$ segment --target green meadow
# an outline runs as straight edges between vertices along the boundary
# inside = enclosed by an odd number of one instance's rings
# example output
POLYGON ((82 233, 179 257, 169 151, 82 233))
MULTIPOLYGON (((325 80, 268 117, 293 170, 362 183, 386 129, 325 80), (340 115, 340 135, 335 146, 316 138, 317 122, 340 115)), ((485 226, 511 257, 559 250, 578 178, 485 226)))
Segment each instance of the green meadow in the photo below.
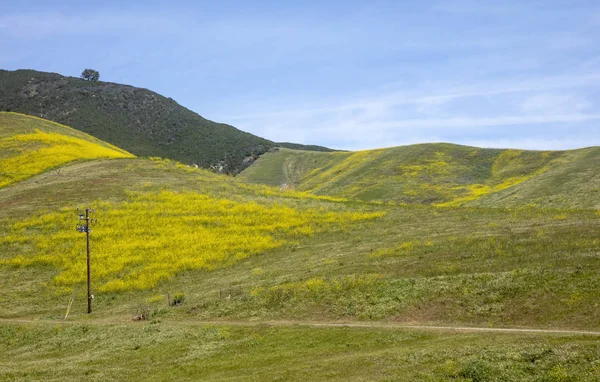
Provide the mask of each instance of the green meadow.
MULTIPOLYGON (((316 153, 284 149, 266 154, 235 178, 157 158, 80 157, 49 165, 37 156, 35 172, 0 189, 0 380, 277 380, 600 381, 600 271, 599 148, 560 152, 487 150, 440 143, 351 153, 316 153), (91 235, 94 314, 86 315, 85 262, 85 235, 76 232, 77 207, 96 207, 91 235), (182 304, 169 305, 166 299, 183 295, 182 304)), ((0 139, 38 130, 39 119, 0 112, 0 139)), ((43 146, 62 150, 48 141, 43 146)), ((22 155, 16 147, 10 156, 22 155)))

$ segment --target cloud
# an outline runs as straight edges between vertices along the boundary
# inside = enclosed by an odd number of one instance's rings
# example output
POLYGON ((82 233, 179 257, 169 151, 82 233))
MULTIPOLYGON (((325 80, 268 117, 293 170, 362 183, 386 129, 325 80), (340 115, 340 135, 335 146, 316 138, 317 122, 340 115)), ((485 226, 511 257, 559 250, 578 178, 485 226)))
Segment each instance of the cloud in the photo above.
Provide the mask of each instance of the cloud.
MULTIPOLYGON (((597 72, 578 75, 550 77, 526 80, 502 81, 488 81, 461 87, 435 88, 430 95, 426 95, 427 90, 410 93, 390 90, 386 93, 368 97, 361 97, 330 105, 279 111, 267 111, 221 118, 241 128, 277 141, 295 141, 303 143, 329 143, 338 148, 349 149, 363 149, 394 145, 435 141, 447 141, 459 143, 484 142, 490 146, 501 147, 507 142, 518 142, 524 138, 513 140, 500 136, 494 145, 491 139, 473 138, 482 134, 492 135, 510 126, 511 130, 502 134, 532 135, 543 131, 542 126, 564 125, 563 132, 568 132, 566 126, 599 125, 600 116, 583 94, 595 88, 600 76, 597 72)), ((562 141, 564 148, 568 141, 525 137, 532 148, 543 148, 537 144, 545 142, 557 148, 562 141)), ((590 136, 600 138, 600 128, 589 127, 590 136)), ((580 139, 578 143, 589 143, 590 139, 580 139)), ((552 135, 561 134, 554 129, 552 135)))
MULTIPOLYGON (((432 106, 438 106, 457 99, 475 97, 484 97, 515 93, 529 93, 557 89, 566 89, 592 86, 594 81, 600 81, 600 73, 589 73, 577 76, 559 76, 543 78, 532 80, 522 80, 510 82, 491 82, 453 88, 424 90, 417 92, 410 93, 398 91, 390 91, 386 94, 342 102, 334 105, 284 110, 238 115, 225 115, 221 117, 231 121, 278 117, 295 118, 308 117, 324 113, 352 112, 357 110, 382 109, 403 105, 414 105, 420 108, 426 108, 432 106), (431 91, 430 95, 423 94, 431 91)), ((537 99, 538 104, 543 99, 537 99)))
POLYGON ((373 129, 429 129, 452 128, 460 128, 464 130, 474 128, 496 126, 529 125, 556 123, 565 123, 582 122, 594 120, 600 120, 600 114, 569 114, 547 115, 534 115, 528 116, 518 115, 483 117, 460 117, 437 119, 414 119, 389 121, 370 124, 369 127, 373 129))
POLYGON ((521 111, 525 113, 555 113, 559 112, 563 113, 578 112, 588 109, 592 106, 591 102, 582 96, 571 94, 544 93, 542 94, 536 94, 525 99, 520 106, 521 111))
POLYGON ((0 16, 0 30, 12 37, 27 40, 33 40, 61 36, 70 36, 74 37, 91 34, 99 33, 111 35, 118 35, 126 31, 140 33, 150 33, 157 34, 166 29, 177 27, 176 23, 172 22, 167 18, 141 14, 136 15, 125 13, 110 14, 102 12, 96 12, 85 14, 66 14, 58 12, 30 12, 26 13, 5 14, 0 16))
POLYGON ((543 149, 543 142, 552 143, 552 148, 582 147, 600 143, 600 114, 544 114, 540 115, 509 115, 482 117, 460 117, 387 120, 378 116, 338 117, 333 116, 301 120, 276 119, 263 122, 251 122, 247 125, 241 125, 272 139, 278 141, 295 141, 301 143, 313 143, 326 144, 343 149, 356 150, 428 142, 448 142, 468 144, 478 143, 487 147, 519 147, 519 142, 527 143, 529 148, 543 149), (508 140, 515 144, 507 145, 508 140), (583 136, 575 139, 576 135, 583 136))

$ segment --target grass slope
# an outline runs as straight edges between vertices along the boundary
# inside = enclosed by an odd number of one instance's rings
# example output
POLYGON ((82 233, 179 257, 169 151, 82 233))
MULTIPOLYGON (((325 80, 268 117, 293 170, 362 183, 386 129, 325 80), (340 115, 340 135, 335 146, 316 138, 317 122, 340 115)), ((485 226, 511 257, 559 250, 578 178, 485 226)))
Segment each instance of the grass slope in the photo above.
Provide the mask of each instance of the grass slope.
MULTIPOLYGON (((221 163, 225 165, 225 171, 235 173, 244 167, 243 160, 247 157, 260 155, 273 146, 285 146, 239 130, 229 125, 210 121, 179 105, 175 101, 148 90, 125 85, 105 82, 92 82, 57 74, 28 70, 6 71, 0 69, 0 110, 18 112, 38 116, 68 125, 140 156, 157 156, 170 158, 189 164, 195 163, 203 167, 221 163)), ((319 146, 310 146, 311 150, 330 150, 319 146)), ((295 148, 303 148, 303 145, 291 145, 295 148)))
POLYGON ((2 187, 72 161, 105 158, 134 158, 129 153, 86 134, 62 125, 34 117, 13 113, 0 112, 0 187, 2 187))
POLYGON ((600 166, 600 151, 598 147, 569 151, 536 151, 485 149, 448 144, 423 144, 366 151, 323 153, 294 151, 286 149, 266 154, 238 176, 243 180, 293 188, 318 194, 367 201, 390 202, 413 204, 429 204, 445 206, 474 205, 512 206, 531 205, 546 207, 599 208, 600 174, 597 170, 600 166))
MULTIPOLYGON (((392 328, 272 327, 252 323, 270 320, 333 323, 340 322, 600 330, 600 308, 596 300, 600 284, 600 212, 592 210, 525 207, 469 207, 453 208, 419 205, 384 205, 258 185, 168 161, 135 158, 79 161, 61 166, 59 172, 44 172, 0 190, 0 319, 30 319, 41 323, 20 324, 0 321, 1 379, 53 380, 66 378, 94 380, 145 379, 210 380, 394 380, 594 380, 600 378, 599 338, 545 333, 453 333, 392 328), (92 228, 93 315, 86 315, 84 236, 75 232, 76 206, 95 206, 98 222, 92 228), (183 305, 166 306, 166 295, 185 294, 183 305), (67 325, 52 324, 62 320, 70 298, 74 299, 67 325), (145 310, 150 316, 149 322, 132 322, 131 316, 145 310)), ((456 182, 467 175, 490 189, 511 179, 529 178, 520 185, 538 178, 528 175, 561 176, 558 164, 594 159, 593 153, 540 153, 489 151, 445 145, 413 147, 413 152, 392 151, 325 154, 280 150, 294 165, 279 179, 286 180, 327 166, 307 179, 318 188, 344 188, 344 171, 355 171, 365 179, 369 172, 361 163, 389 163, 406 154, 401 171, 413 188, 426 176, 435 179, 445 166, 444 179, 456 182), (476 155, 484 165, 467 171, 470 155, 476 155), (318 186, 323 177, 332 181, 318 186)))
POLYGON ((542 174, 527 180, 510 188, 484 196, 471 205, 506 206, 510 207, 525 204, 541 206, 563 206, 571 208, 587 208, 600 209, 600 147, 571 151, 568 157, 562 162, 542 174))
POLYGON ((382 320, 488 326, 530 326, 568 328, 600 328, 600 311, 594 301, 600 284, 598 256, 600 216, 596 211, 573 210, 478 208, 447 208, 416 206, 389 206, 323 199, 293 191, 279 191, 167 162, 134 159, 84 162, 63 167, 60 174, 43 174, 0 191, 0 263, 0 309, 5 317, 58 317, 64 313, 64 300, 74 292, 78 296, 74 312, 83 307, 84 241, 73 229, 76 205, 97 205, 99 222, 92 239, 97 258, 95 278, 98 311, 107 316, 129 314, 132 304, 146 304, 159 310, 167 293, 186 292, 189 306, 172 314, 198 319, 230 318, 241 319, 319 319, 382 320), (239 287, 240 297, 220 301, 219 289, 229 290, 239 287))

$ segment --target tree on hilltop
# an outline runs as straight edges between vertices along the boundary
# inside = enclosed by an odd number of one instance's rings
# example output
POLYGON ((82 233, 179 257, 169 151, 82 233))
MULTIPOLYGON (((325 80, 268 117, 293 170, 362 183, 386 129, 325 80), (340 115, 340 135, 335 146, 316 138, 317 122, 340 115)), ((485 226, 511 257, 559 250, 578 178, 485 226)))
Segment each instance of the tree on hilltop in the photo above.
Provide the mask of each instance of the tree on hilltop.
POLYGON ((100 75, 98 71, 91 69, 85 69, 81 74, 80 78, 90 81, 98 81, 100 77, 100 75))

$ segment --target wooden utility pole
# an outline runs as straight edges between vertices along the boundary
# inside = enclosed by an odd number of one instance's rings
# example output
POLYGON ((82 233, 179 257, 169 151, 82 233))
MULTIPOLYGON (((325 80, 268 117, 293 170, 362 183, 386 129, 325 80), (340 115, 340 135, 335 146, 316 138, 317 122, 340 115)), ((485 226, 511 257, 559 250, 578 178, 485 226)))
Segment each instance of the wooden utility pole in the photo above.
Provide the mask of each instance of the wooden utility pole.
POLYGON ((90 208, 85 208, 85 215, 81 214, 79 216, 80 221, 85 221, 85 224, 77 224, 77 231, 84 233, 86 233, 86 248, 87 256, 86 260, 87 264, 87 290, 88 310, 88 314, 92 312, 92 302, 93 296, 91 293, 91 275, 90 242, 90 231, 91 233, 90 224, 96 220, 90 218, 90 213, 94 212, 94 210, 90 208))
POLYGON ((92 312, 92 304, 91 285, 91 281, 90 258, 90 238, 89 215, 89 208, 86 208, 86 238, 87 260, 87 287, 88 309, 88 314, 92 312))

